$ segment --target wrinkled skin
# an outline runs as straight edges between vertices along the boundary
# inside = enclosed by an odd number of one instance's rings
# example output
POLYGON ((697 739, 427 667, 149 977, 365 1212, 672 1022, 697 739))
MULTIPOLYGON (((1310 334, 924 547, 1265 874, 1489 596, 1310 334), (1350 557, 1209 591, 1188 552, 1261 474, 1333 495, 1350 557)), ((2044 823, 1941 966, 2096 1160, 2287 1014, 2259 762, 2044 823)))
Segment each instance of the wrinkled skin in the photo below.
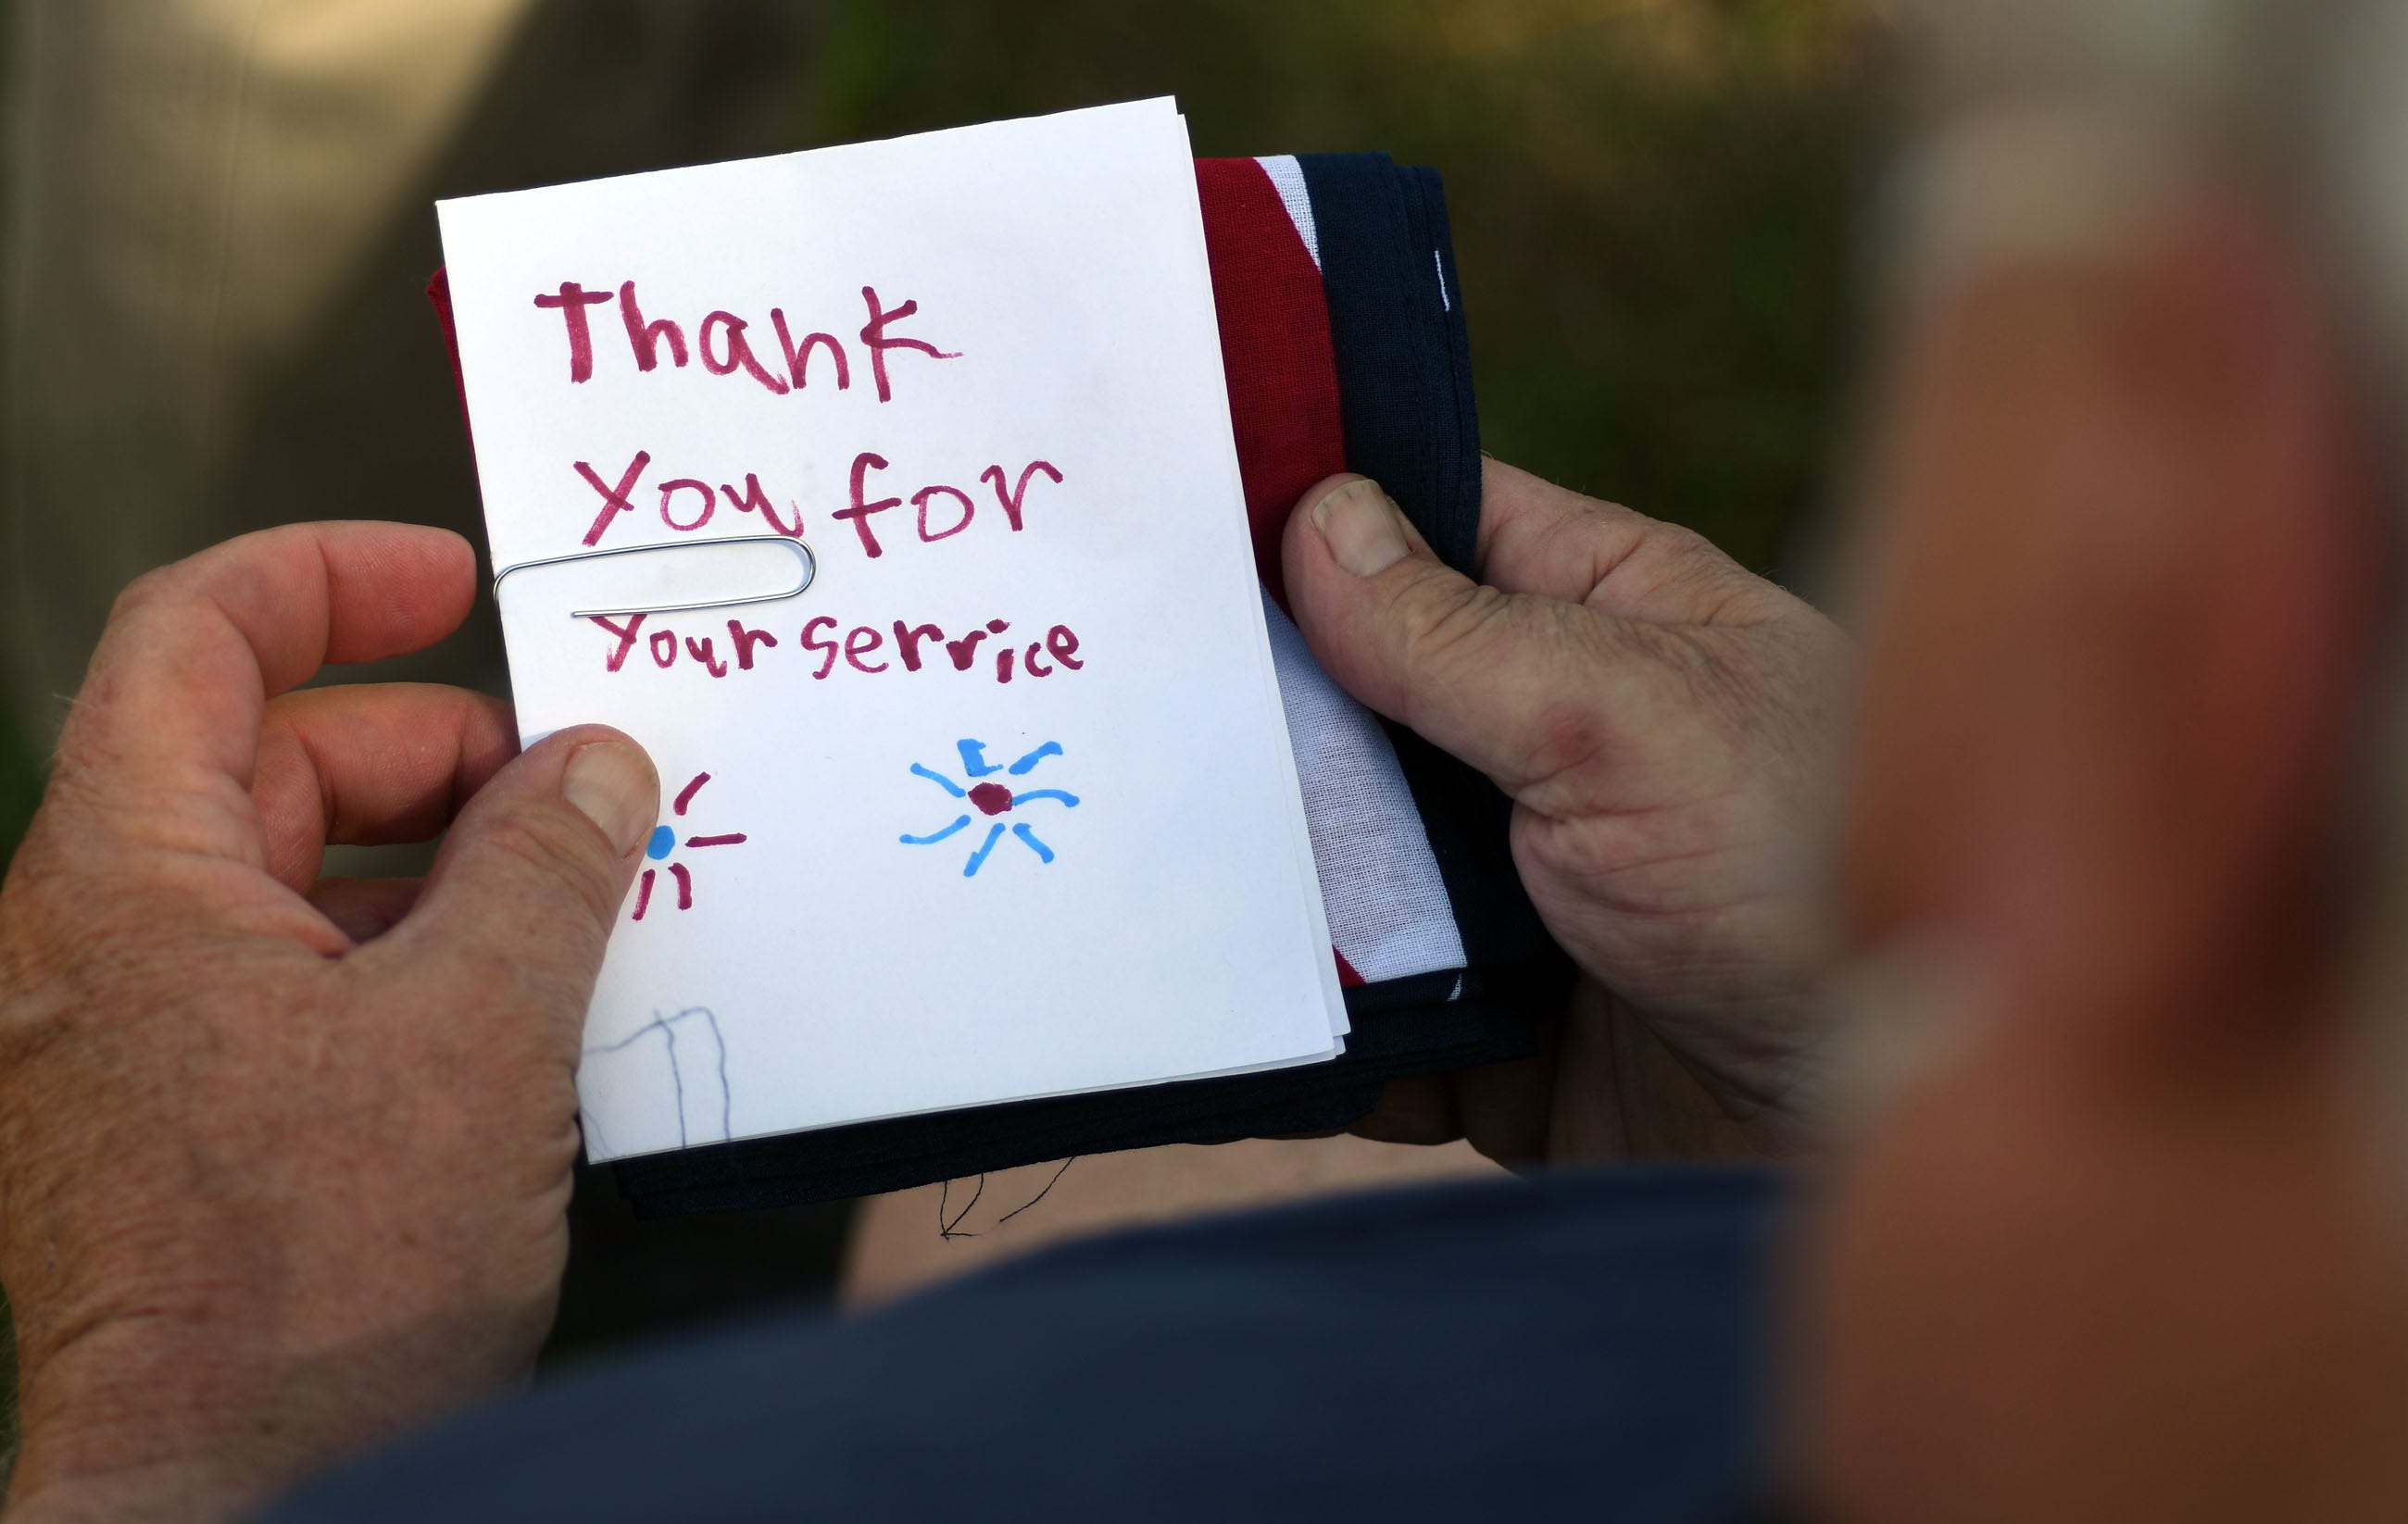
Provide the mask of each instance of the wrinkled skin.
POLYGON ((64 735, 47 797, 0 890, 0 1268, 17 1320, 24 1437, 10 1517, 219 1517, 256 1501, 316 1462, 517 1378, 549 1324, 566 1252, 565 1208, 579 1140, 572 1065, 602 947, 657 806, 657 778, 632 742, 595 728, 559 734, 521 758, 505 708, 467 692, 412 685, 287 691, 329 662, 361 662, 424 647, 458 624, 474 594, 474 557, 457 535, 394 525, 324 523, 251 534, 145 578, 120 599, 64 735), (425 885, 317 882, 326 843, 420 840, 452 828, 425 885))
POLYGON ((1585 1161, 1637 1153, 1794 1150, 1810 1135, 1828 1062, 1825 1018, 1815 994, 1816 929, 1803 868, 1823 844, 1845 641, 1823 616, 1690 533, 1488 462, 1477 583, 1446 568, 1375 487, 1355 477, 1323 484, 1288 524, 1283 561, 1295 617, 1320 662, 1348 691, 1489 776, 1511 797, 1513 860, 1545 924, 1582 971, 1570 1009, 1538 1060, 1389 1084, 1379 1109, 1355 1129, 1375 1137, 1432 1144, 1461 1136, 1505 1162, 1585 1161))

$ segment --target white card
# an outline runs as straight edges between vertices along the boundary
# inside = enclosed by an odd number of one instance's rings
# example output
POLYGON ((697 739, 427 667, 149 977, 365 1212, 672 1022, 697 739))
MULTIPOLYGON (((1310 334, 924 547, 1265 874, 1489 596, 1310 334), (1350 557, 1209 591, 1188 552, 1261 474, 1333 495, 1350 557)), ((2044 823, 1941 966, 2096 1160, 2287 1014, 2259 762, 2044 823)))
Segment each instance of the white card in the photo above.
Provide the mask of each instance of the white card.
POLYGON ((1186 126, 1165 100, 787 156, 447 202, 439 207, 463 370, 521 727, 528 738, 580 721, 615 724, 646 745, 664 776, 664 824, 611 938, 579 1081, 595 1159, 946 1108, 1307 1062, 1333 1056, 1345 1025, 1246 532, 1186 126), (796 527, 817 567, 801 597, 724 607, 580 619, 575 614, 774 595, 801 579, 796 527))

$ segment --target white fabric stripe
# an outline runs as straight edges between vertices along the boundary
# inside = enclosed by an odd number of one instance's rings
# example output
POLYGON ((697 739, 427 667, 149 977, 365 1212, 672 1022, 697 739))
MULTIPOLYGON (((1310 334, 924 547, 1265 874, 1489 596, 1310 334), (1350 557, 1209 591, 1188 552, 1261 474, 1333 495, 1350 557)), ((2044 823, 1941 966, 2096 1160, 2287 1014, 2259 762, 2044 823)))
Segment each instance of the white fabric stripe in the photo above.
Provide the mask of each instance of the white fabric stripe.
POLYGON ((1315 220, 1308 188, 1298 159, 1294 154, 1257 158, 1257 162, 1268 175, 1317 268, 1322 264, 1315 220))
POLYGON ((1466 965, 1464 947, 1428 839, 1392 747, 1375 717, 1348 695, 1319 667, 1296 625, 1265 595, 1271 648, 1333 944, 1347 961, 1369 983, 1466 965))

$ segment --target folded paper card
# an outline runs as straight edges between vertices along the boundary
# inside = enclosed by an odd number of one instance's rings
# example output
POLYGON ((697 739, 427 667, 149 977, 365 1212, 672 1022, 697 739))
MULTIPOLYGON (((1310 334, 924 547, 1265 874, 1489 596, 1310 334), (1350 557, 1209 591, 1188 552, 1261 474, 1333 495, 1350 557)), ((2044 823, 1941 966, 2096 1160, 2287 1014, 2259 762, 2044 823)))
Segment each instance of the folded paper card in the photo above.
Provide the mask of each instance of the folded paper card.
POLYGON ((597 1160, 938 1110, 1308 1063, 1340 1052, 1346 1026, 1247 530, 1190 149, 1175 107, 1156 101, 863 146, 449 202, 439 207, 458 345, 522 732, 603 721, 637 736, 662 769, 664 809, 597 986, 581 1082, 589 1152, 597 1160), (711 1055, 704 1083, 679 1072, 680 1053, 711 1055))

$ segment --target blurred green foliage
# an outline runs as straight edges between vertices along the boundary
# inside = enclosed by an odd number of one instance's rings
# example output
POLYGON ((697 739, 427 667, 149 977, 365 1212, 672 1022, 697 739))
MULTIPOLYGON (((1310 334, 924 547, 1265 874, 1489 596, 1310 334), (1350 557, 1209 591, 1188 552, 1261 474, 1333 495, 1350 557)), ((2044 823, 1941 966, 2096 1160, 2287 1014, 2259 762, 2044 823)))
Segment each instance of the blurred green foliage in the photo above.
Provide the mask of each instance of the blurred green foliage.
POLYGON ((1381 149, 1445 175, 1471 329, 1485 446, 1491 453, 1575 487, 1699 529, 1753 568, 1775 571, 1800 513, 1820 498, 1832 427, 1858 150, 1872 111, 1877 35, 1855 0, 1191 0, 1174 7, 1104 0, 1005 7, 980 0, 845 0, 817 62, 810 141, 836 142, 1117 99, 1175 93, 1202 155, 1381 149))

